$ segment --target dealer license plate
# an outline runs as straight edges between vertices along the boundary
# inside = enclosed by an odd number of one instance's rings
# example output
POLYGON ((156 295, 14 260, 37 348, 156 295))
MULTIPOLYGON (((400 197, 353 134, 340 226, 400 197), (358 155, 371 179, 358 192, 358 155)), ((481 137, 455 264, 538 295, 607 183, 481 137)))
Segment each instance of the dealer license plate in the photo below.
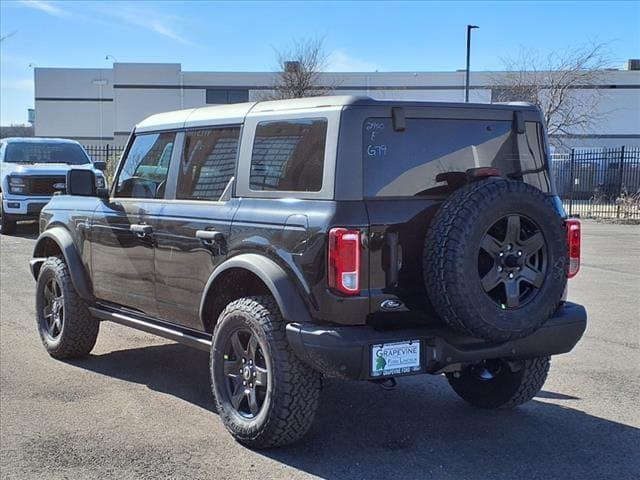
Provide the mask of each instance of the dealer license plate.
POLYGON ((420 359, 420 340, 413 340, 399 342, 371 345, 371 376, 384 376, 405 374, 415 372, 421 370, 420 359))

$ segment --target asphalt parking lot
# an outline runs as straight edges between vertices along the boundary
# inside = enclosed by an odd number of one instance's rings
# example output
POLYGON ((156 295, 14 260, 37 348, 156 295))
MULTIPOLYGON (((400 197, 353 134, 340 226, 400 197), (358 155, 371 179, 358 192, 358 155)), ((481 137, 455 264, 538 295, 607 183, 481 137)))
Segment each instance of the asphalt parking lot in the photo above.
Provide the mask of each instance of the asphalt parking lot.
POLYGON ((422 376, 400 379, 397 389, 387 393, 374 384, 326 380, 320 410, 311 433, 299 445, 266 452, 253 452, 233 442, 214 412, 209 389, 207 354, 116 325, 102 324, 97 346, 87 359, 61 363, 50 358, 41 347, 34 321, 34 283, 27 268, 36 233, 34 226, 21 225, 17 236, 0 238, 0 478, 63 479, 128 478, 318 478, 341 479, 397 478, 514 479, 640 479, 640 226, 612 225, 583 222, 583 267, 579 277, 571 281, 571 299, 587 305, 591 320, 583 340, 571 354, 555 357, 545 389, 531 403, 512 411, 482 411, 466 406, 450 389, 443 377, 422 376))

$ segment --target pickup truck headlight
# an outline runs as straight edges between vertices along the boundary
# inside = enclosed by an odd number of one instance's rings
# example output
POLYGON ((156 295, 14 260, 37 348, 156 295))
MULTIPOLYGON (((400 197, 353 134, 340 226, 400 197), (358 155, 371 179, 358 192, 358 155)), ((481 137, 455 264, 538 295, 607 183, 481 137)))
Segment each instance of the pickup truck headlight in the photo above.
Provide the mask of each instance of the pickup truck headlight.
POLYGON ((24 177, 13 176, 9 176, 8 178, 9 192, 15 194, 22 194, 26 193, 26 183, 24 177))

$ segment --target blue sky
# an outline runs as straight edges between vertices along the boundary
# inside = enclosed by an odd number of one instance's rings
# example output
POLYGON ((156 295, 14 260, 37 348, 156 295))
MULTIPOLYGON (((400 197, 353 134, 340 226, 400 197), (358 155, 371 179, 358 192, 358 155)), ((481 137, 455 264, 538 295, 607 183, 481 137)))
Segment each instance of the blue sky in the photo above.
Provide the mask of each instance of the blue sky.
POLYGON ((247 71, 273 70, 275 61, 274 49, 284 49, 299 37, 323 37, 331 69, 343 71, 450 71, 464 67, 466 23, 474 23, 482 28, 474 32, 472 66, 476 71, 501 69, 503 58, 515 56, 522 48, 543 54, 593 42, 607 42, 613 66, 620 66, 627 58, 640 58, 640 2, 589 1, 573 2, 530 1, 514 2, 328 2, 179 2, 38 1, 0 0, 0 32, 4 39, 0 46, 0 124, 26 122, 26 109, 33 106, 33 73, 30 63, 40 67, 106 67, 111 64, 104 57, 111 54, 120 62, 180 62, 185 70, 224 70, 247 71))

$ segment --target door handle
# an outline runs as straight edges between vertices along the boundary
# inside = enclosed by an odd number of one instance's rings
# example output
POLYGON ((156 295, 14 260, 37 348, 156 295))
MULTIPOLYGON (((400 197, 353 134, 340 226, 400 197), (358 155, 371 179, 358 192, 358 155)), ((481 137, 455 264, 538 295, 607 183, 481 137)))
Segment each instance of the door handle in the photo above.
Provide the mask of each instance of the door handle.
POLYGON ((144 237, 152 233, 153 229, 151 225, 143 224, 134 224, 130 226, 130 231, 140 238, 144 237))
POLYGON ((201 240, 203 244, 208 246, 216 244, 220 244, 224 242, 224 236, 221 232, 208 230, 197 230, 195 233, 195 237, 201 240))

